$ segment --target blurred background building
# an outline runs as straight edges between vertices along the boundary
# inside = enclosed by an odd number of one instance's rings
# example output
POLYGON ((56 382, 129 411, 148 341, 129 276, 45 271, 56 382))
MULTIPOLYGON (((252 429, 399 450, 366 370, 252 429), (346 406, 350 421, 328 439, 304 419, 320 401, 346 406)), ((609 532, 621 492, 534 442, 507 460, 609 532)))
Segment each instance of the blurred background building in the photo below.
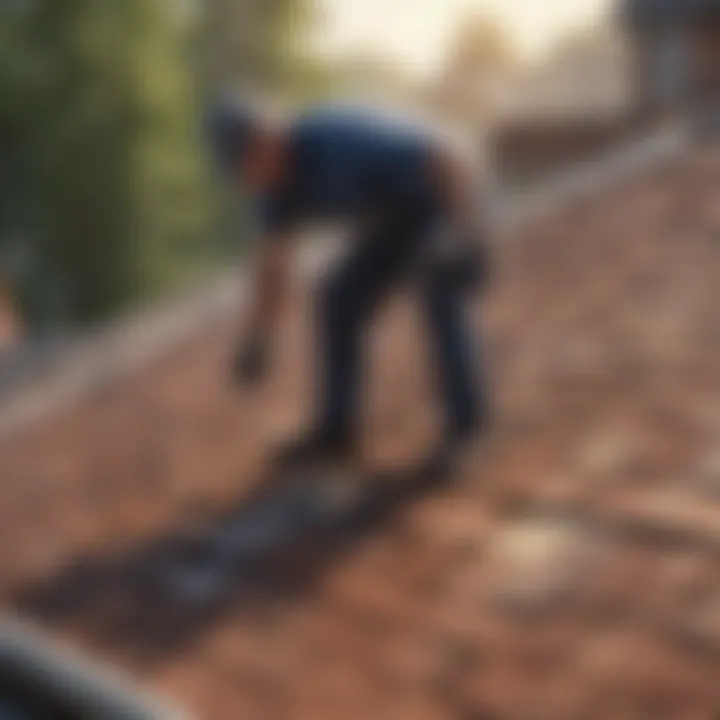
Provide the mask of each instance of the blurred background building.
POLYGON ((720 3, 715 0, 622 0, 619 16, 623 27, 632 42, 632 80, 636 101, 644 111, 654 113, 667 111, 691 104, 703 104, 720 96, 720 3))

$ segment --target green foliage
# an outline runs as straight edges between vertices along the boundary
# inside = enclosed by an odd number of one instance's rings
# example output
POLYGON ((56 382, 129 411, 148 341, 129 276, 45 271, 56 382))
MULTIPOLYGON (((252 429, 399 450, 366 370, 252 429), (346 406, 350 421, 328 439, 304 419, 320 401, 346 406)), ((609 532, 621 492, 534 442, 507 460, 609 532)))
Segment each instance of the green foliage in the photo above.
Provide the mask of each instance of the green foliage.
POLYGON ((223 246, 208 239, 212 234, 210 218, 214 194, 205 162, 197 119, 202 98, 226 81, 252 77, 280 90, 292 87, 302 95, 319 82, 320 74, 305 62, 296 39, 306 18, 301 0, 198 0, 194 23, 181 0, 4 0, 0 5, 0 154, 4 159, 0 172, 0 271, 9 247, 21 243, 25 260, 15 284, 22 284, 26 310, 42 319, 79 322, 100 320, 199 275, 217 263, 223 246))
POLYGON ((200 20, 196 41, 197 65, 202 81, 202 86, 211 92, 236 84, 248 84, 261 87, 286 96, 301 96, 307 91, 315 95, 323 81, 323 68, 313 61, 303 47, 304 30, 314 19, 314 5, 308 0, 198 0, 201 8, 200 20))
MULTIPOLYGON (((4 28, 13 42, 3 44, 0 79, 7 100, 2 115, 9 143, 16 149, 13 170, 22 192, 22 211, 11 223, 32 248, 31 295, 44 314, 68 321, 97 320, 162 289, 168 267, 177 261, 179 248, 199 242, 204 220, 203 197, 193 126, 192 97, 183 55, 184 38, 181 27, 171 18, 172 6, 159 0, 38 0, 4 28)), ((6 215, 3 231, 7 236, 11 222, 6 215)))

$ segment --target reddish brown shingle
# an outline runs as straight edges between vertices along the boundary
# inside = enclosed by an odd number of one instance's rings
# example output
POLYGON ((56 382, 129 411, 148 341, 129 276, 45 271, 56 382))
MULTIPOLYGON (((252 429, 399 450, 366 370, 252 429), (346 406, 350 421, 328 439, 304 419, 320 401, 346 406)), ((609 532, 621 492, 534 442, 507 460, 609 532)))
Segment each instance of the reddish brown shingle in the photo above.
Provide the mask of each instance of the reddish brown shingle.
MULTIPOLYGON (((414 500, 356 529, 334 528, 294 539, 252 567, 228 566, 207 603, 199 603, 168 580, 171 563, 192 553, 182 543, 199 527, 217 525, 257 484, 271 433, 299 423, 306 409, 308 356, 304 332, 288 332, 288 351, 271 386, 252 395, 229 390, 224 372, 232 327, 209 331, 191 345, 119 387, 91 399, 0 447, 0 549, 4 607, 34 618, 53 632, 135 674, 143 683, 183 702, 201 718, 383 719, 488 718, 527 720, 711 718, 720 713, 717 533, 713 467, 720 443, 717 402, 720 392, 720 215, 720 152, 708 150, 521 229, 500 250, 500 279, 487 308, 488 359, 498 406, 496 427, 453 488, 414 500), (525 555, 502 540, 529 526, 554 541, 525 555)), ((406 303, 386 318, 368 400, 368 454, 408 456, 434 426, 432 395, 414 340, 417 328, 406 303)))

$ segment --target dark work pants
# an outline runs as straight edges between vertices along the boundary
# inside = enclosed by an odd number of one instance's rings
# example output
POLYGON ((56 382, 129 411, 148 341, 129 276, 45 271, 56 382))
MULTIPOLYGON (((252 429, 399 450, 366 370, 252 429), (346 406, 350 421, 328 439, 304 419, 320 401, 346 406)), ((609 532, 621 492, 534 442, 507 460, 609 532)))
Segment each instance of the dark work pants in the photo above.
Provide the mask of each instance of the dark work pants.
MULTIPOLYGON (((360 232, 350 252, 332 271, 320 293, 318 307, 320 363, 319 391, 320 399, 318 423, 323 430, 342 437, 355 433, 365 356, 366 329, 375 312, 392 291, 417 268, 421 254, 431 240, 436 218, 430 210, 412 210, 399 214, 396 218, 360 232)), ((479 356, 479 344, 472 335, 465 307, 466 293, 448 283, 440 274, 431 271, 418 273, 423 309, 433 350, 434 365, 446 408, 447 431, 460 433, 477 429, 482 425, 486 410, 486 401, 479 356)))

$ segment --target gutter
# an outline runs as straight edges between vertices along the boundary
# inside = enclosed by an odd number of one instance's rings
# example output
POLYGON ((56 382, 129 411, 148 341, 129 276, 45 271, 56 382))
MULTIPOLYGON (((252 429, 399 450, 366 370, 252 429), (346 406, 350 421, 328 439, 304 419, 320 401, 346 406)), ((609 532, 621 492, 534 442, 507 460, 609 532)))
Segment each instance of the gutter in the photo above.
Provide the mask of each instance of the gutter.
POLYGON ((2 620, 0 624, 0 702, 5 688, 12 696, 19 696, 19 700, 40 711, 40 716, 33 713, 31 717, 44 717, 61 720, 189 720, 188 716, 161 700, 139 691, 118 674, 83 659, 75 652, 50 642, 41 634, 27 625, 13 620, 2 620))

